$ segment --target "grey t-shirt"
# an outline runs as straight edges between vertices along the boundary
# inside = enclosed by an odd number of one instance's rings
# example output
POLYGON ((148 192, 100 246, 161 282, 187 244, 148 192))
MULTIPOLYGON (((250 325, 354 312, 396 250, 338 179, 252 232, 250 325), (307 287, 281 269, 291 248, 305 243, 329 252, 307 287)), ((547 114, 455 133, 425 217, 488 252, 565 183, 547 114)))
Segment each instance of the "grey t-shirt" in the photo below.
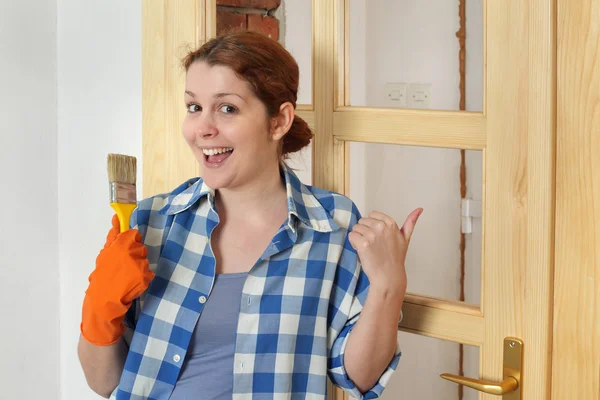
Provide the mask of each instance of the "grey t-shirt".
POLYGON ((190 345, 178 380, 169 400, 231 400, 233 389, 233 362, 237 327, 243 286, 248 273, 237 273, 235 274, 222 274, 216 275, 214 284, 192 336, 190 345))

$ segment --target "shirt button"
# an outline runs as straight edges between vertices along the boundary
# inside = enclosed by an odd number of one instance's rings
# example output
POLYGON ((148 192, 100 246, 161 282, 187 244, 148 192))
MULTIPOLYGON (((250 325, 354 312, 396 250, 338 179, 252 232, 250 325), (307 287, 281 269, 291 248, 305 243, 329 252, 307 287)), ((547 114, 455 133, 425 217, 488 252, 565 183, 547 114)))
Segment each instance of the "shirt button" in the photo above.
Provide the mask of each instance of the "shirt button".
POLYGON ((175 354, 173 358, 173 361, 177 363, 179 362, 181 358, 180 355, 176 354, 175 354))
POLYGON ((202 304, 206 303, 207 300, 205 296, 200 296, 199 301, 202 304))

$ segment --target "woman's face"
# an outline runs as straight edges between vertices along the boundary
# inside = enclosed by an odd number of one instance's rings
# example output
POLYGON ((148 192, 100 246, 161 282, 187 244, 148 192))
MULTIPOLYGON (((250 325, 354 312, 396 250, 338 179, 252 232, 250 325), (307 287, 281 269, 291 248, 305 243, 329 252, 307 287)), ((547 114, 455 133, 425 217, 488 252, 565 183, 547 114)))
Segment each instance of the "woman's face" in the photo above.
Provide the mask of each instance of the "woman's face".
POLYGON ((248 82, 237 77, 233 70, 224 66, 210 66, 204 62, 195 62, 187 70, 185 98, 187 113, 182 126, 183 136, 200 164, 202 178, 212 189, 235 188, 260 182, 262 176, 272 168, 278 168, 278 159, 277 148, 279 140, 271 140, 270 135, 270 125, 265 105, 254 95, 248 82))

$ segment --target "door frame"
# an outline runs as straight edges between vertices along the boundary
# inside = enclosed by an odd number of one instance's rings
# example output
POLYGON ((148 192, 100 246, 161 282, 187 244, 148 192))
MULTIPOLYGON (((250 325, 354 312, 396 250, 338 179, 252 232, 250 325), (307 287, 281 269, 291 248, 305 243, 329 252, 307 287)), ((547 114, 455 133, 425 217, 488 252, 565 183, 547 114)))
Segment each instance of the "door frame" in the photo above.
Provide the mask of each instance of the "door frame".
POLYGON ((600 399, 600 209, 600 117, 600 70, 600 0, 592 0, 584 2, 557 0, 557 150, 556 169, 556 224, 554 320, 552 399, 600 399))

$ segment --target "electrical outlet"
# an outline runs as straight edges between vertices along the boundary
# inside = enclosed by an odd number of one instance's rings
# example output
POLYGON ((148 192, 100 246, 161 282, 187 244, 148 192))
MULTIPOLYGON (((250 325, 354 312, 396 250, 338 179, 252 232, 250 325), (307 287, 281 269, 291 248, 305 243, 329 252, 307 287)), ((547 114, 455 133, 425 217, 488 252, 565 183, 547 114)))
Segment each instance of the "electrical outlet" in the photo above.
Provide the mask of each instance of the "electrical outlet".
POLYGON ((417 109, 426 109, 430 108, 431 88, 431 84, 420 84, 412 83, 408 85, 407 92, 407 107, 417 109))
POLYGON ((407 83, 385 83, 385 106, 393 108, 406 108, 407 88, 407 83))

